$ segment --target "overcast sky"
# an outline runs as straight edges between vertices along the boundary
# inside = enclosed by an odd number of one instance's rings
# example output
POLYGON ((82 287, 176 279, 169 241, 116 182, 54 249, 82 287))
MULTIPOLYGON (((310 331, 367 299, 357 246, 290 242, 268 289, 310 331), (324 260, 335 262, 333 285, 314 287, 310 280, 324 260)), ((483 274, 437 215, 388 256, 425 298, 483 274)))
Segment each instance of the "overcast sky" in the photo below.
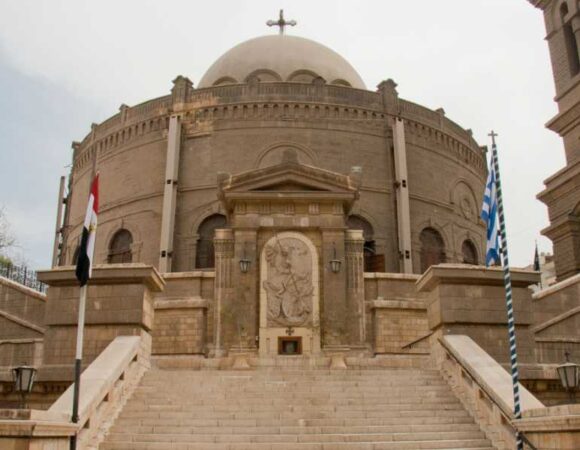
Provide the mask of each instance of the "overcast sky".
POLYGON ((524 0, 360 0, 356 1, 286 0, 159 1, 141 0, 2 0, 0 7, 0 199, 20 245, 18 252, 33 268, 44 268, 50 265, 59 177, 68 173, 72 140, 81 140, 89 132, 91 122, 99 122, 116 113, 122 103, 132 105, 169 93, 171 82, 179 73, 189 77, 196 85, 207 68, 224 52, 245 39, 278 32, 265 26, 267 19, 276 19, 280 8, 284 8, 287 19, 297 19, 298 25, 287 33, 316 40, 340 53, 355 67, 371 91, 382 79, 393 78, 398 84, 399 96, 434 109, 442 106, 450 118, 473 132, 480 145, 489 144, 487 132, 497 130, 512 264, 525 265, 531 262, 536 238, 541 251, 551 251, 551 242, 539 234, 548 223, 546 207, 534 198, 542 190, 543 180, 565 165, 562 141, 543 126, 556 112, 553 83, 541 11, 524 0))

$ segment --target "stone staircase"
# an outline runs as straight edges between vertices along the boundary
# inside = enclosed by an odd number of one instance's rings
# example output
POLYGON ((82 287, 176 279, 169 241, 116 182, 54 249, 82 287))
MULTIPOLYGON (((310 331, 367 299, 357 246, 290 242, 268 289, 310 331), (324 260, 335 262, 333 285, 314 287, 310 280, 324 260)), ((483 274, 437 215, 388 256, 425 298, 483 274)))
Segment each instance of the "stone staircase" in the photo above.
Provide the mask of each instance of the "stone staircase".
POLYGON ((456 449, 493 450, 492 445, 465 410, 436 370, 420 369, 356 369, 340 370, 272 367, 249 371, 204 370, 200 371, 152 369, 147 373, 99 448, 103 450, 171 449, 206 450, 263 450, 267 449, 326 450, 330 449, 379 450, 456 449))

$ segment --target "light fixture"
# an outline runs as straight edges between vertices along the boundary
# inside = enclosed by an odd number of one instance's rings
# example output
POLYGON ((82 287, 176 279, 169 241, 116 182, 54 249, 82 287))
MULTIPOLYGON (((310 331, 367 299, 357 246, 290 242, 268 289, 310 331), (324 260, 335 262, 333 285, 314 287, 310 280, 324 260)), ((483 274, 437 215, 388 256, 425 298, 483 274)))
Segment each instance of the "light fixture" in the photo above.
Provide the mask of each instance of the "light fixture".
POLYGON ((569 360, 570 353, 566 351, 565 354, 566 362, 563 364, 558 366, 557 370, 561 383, 565 390, 569 392, 570 399, 572 403, 576 403, 575 392, 578 387, 580 374, 580 365, 572 363, 569 360))
POLYGON ((243 253, 243 257, 239 260, 240 270, 243 273, 247 273, 251 264, 251 261, 247 258, 246 253, 246 244, 244 241, 243 253))
POLYGON ((31 391, 34 383, 37 370, 33 367, 24 365, 12 369, 12 373, 14 385, 14 390, 20 394, 21 398, 21 406, 23 409, 26 408, 26 403, 25 401, 27 393, 28 395, 31 391))
POLYGON ((340 270, 342 262, 341 260, 337 259, 337 255, 335 243, 333 241, 333 258, 330 262, 330 267, 333 273, 338 273, 340 270))

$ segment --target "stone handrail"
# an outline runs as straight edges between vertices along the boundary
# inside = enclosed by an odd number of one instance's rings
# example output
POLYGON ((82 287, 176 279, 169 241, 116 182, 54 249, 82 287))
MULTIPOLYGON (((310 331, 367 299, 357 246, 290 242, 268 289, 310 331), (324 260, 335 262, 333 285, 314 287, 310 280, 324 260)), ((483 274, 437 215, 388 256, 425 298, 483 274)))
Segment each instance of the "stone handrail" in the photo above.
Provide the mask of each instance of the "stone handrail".
MULTIPOLYGON (((515 438, 516 428, 514 424, 513 405, 513 391, 511 375, 496 361, 470 338, 462 335, 446 335, 439 339, 443 350, 443 354, 440 362, 442 372, 453 389, 464 405, 473 416, 498 450, 510 450, 515 448, 515 438)), ((520 383, 520 395, 522 411, 533 409, 544 408, 543 404, 538 400, 524 387, 520 383)))
POLYGON ((127 399, 133 391, 149 364, 139 359, 140 336, 122 336, 115 338, 97 358, 82 373, 80 385, 79 420, 77 424, 70 423, 73 398, 73 384, 68 388, 47 411, 25 410, 0 410, 0 448, 8 448, 17 439, 28 439, 31 448, 47 450, 68 448, 70 436, 77 434, 77 449, 96 449, 127 399))

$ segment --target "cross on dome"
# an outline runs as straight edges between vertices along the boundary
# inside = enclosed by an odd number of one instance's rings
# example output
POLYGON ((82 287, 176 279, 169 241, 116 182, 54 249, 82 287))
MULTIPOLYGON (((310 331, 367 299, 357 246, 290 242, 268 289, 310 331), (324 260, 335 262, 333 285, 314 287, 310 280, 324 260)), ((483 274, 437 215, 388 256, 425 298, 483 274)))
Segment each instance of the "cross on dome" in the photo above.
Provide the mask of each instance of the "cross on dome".
POLYGON ((278 26, 280 27, 279 32, 280 36, 284 34, 284 27, 288 25, 289 26, 296 26, 297 24, 298 23, 294 20, 286 21, 284 18, 283 13, 283 9, 281 9, 279 14, 279 18, 278 21, 269 20, 266 22, 267 26, 278 26))

